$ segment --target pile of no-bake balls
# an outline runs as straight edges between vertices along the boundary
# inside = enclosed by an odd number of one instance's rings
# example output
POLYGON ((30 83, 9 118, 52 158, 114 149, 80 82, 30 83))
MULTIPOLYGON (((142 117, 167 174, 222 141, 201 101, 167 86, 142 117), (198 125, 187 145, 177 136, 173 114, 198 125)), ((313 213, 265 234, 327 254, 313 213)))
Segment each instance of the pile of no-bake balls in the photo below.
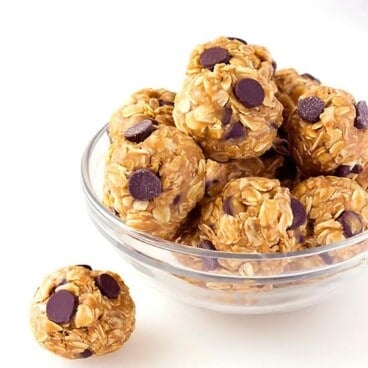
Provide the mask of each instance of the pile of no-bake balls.
MULTIPOLYGON (((277 70, 276 63, 267 49, 233 37, 221 37, 198 46, 192 51, 182 86, 178 93, 162 89, 145 88, 132 94, 131 99, 113 114, 108 125, 110 144, 106 158, 103 204, 131 228, 187 246, 226 252, 267 253, 297 251, 332 243, 352 237, 368 228, 368 109, 365 101, 356 102, 351 93, 325 85, 308 73, 300 74, 294 69, 277 70)), ((129 337, 134 328, 135 309, 127 287, 117 274, 107 271, 95 271, 86 265, 64 267, 48 276, 37 290, 32 305, 31 318, 32 328, 38 342, 49 350, 71 359, 100 355, 117 350, 129 337)), ((229 267, 210 257, 202 262, 201 267, 211 271, 229 267)), ((181 262, 192 262, 189 256, 181 262)))

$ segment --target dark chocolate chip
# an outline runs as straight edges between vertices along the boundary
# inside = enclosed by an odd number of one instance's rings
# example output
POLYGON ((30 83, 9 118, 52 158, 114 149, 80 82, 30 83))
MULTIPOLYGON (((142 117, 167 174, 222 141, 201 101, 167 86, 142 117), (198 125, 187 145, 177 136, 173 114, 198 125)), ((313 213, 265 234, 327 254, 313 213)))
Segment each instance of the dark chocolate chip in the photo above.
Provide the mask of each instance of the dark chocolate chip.
POLYGON ((152 199, 160 195, 162 191, 161 181, 158 176, 151 171, 147 169, 139 169, 134 172, 130 177, 128 181, 128 189, 133 198, 143 201, 152 199))
POLYGON ((302 77, 307 78, 314 81, 318 82, 320 85, 321 81, 320 80, 316 78, 312 75, 308 73, 305 73, 301 74, 302 77))
POLYGON ((289 229, 292 230, 297 228, 305 223, 307 219, 307 217, 305 209, 302 203, 298 200, 294 198, 291 198, 290 204, 293 215, 293 221, 289 229))
POLYGON ((226 37, 230 40, 236 40, 246 45, 248 45, 248 43, 244 40, 240 38, 236 37, 226 37))
POLYGON ((363 166, 358 164, 356 166, 355 164, 351 170, 352 173, 356 174, 360 174, 363 170, 363 166))
POLYGON ((313 96, 311 96, 304 99, 301 99, 298 101, 297 110, 298 113, 303 120, 309 123, 314 123, 318 121, 319 119, 320 114, 324 111, 325 105, 324 100, 323 102, 320 98, 313 96))
POLYGON ((106 273, 103 273, 96 277, 95 282, 97 286, 100 290, 103 295, 109 298, 114 298, 118 297, 119 294, 121 289, 116 280, 110 275, 106 273))
POLYGON ((223 113, 221 121, 223 125, 226 125, 230 123, 232 115, 232 110, 230 106, 229 105, 225 105, 223 109, 223 113))
MULTIPOLYGON (((217 268, 218 264, 218 262, 216 258, 210 257, 202 257, 202 259, 205 265, 208 270, 214 270, 217 268)), ((203 240, 198 244, 198 248, 210 250, 216 250, 216 249, 211 241, 207 240, 203 240)))
POLYGON ((159 106, 166 106, 164 105, 170 106, 174 106, 174 102, 171 101, 159 100, 159 106))
POLYGON ((46 314, 49 319, 57 324, 70 323, 76 311, 78 303, 78 298, 74 294, 69 291, 65 290, 60 290, 53 294, 48 301, 46 307, 46 314))
POLYGON ((153 129, 153 124, 152 120, 148 119, 144 119, 133 126, 127 129, 124 133, 124 137, 128 140, 132 142, 138 143, 144 141, 152 132, 154 128, 153 129))
POLYGON ((88 349, 85 349, 84 351, 78 354, 77 359, 82 359, 87 358, 93 355, 92 351, 88 349))
POLYGON ((225 212, 228 216, 229 215, 233 216, 233 210, 231 201, 232 199, 233 198, 229 197, 224 200, 222 208, 223 208, 224 214, 225 212))
POLYGON ((327 265, 331 265, 333 262, 333 258, 327 253, 321 253, 320 256, 327 265))
POLYGON ((364 228, 362 220, 360 215, 354 211, 346 210, 337 218, 337 221, 341 223, 343 229, 343 233, 346 238, 349 238, 362 232, 364 228))
POLYGON ((261 85, 257 80, 250 78, 244 78, 237 82, 234 88, 234 93, 237 99, 246 107, 250 108, 259 106, 262 104, 265 97, 265 93, 261 85))
POLYGON ((228 63, 230 59, 230 56, 227 50, 221 47, 213 47, 208 49, 207 49, 202 52, 199 58, 201 66, 208 69, 212 70, 215 65, 221 63, 229 64, 228 63))
POLYGON ((92 267, 90 265, 86 264, 77 264, 76 266, 82 267, 92 271, 92 267))
POLYGON ((364 130, 368 128, 368 107, 366 102, 364 101, 359 101, 356 105, 356 117, 354 123, 354 125, 357 129, 364 130))
POLYGON ((173 205, 176 206, 179 204, 181 197, 179 193, 178 196, 177 194, 173 200, 173 205))
POLYGON ((347 177, 352 171, 350 166, 346 165, 341 165, 335 169, 334 174, 335 176, 342 177, 347 177))
POLYGON ((277 179, 281 181, 289 179, 292 180, 296 178, 297 174, 297 168, 295 163, 291 158, 287 157, 285 157, 282 165, 276 169, 275 175, 277 179))
POLYGON ((247 132, 245 128, 241 122, 239 121, 237 122, 236 122, 232 125, 227 133, 224 138, 225 138, 225 140, 233 139, 244 138, 247 136, 247 132))

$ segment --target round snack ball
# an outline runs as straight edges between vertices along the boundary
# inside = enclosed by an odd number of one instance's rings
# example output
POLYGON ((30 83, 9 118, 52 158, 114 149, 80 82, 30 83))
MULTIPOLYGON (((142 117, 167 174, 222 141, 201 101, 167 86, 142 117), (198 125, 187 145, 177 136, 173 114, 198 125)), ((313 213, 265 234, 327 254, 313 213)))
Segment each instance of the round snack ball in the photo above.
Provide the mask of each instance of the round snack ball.
POLYGON ((331 176, 320 176, 307 179, 299 183, 292 192, 293 196, 300 201, 307 210, 308 224, 308 233, 306 239, 306 244, 310 247, 331 244, 351 237, 368 229, 368 193, 361 188, 353 179, 331 176))
POLYGON ((77 265, 62 268, 50 274, 39 286, 32 300, 30 320, 32 330, 36 339, 42 346, 50 351, 67 358, 72 359, 86 358, 95 355, 101 355, 118 350, 130 336, 135 327, 135 305, 129 294, 129 290, 119 275, 109 271, 103 271, 93 270, 89 265, 77 265))
POLYGON ((174 103, 175 93, 164 89, 158 89, 146 88, 133 93, 128 101, 113 114, 110 119, 108 129, 108 133, 111 141, 120 140, 124 138, 129 140, 128 136, 132 139, 139 139, 140 135, 148 134, 152 127, 148 126, 160 124, 174 126, 172 114, 174 103), (135 131, 126 133, 127 129, 135 126, 135 131))
POLYGON ((288 188, 281 187, 279 180, 257 177, 247 177, 232 180, 226 185, 221 195, 209 202, 202 210, 202 215, 200 220, 199 227, 204 237, 212 242, 216 249, 222 251, 255 253, 268 253, 294 251, 304 249, 304 238, 306 222, 306 215, 304 207, 291 195, 288 188))
POLYGON ((121 218, 128 226, 165 239, 171 239, 184 221, 189 213, 204 196, 205 182, 205 160, 201 150, 191 137, 178 130, 177 128, 164 125, 157 125, 149 135, 142 140, 119 140, 111 144, 106 162, 104 182, 104 205, 121 218))
POLYGON ((359 109, 351 95, 344 91, 324 86, 319 86, 310 89, 300 96, 296 108, 290 117, 288 124, 288 136, 292 155, 300 169, 306 177, 324 174, 325 175, 347 176, 351 173, 359 174, 368 164, 368 129, 356 123, 359 109))
POLYGON ((222 64, 212 71, 208 69, 203 69, 198 73, 187 76, 180 92, 176 96, 173 114, 175 125, 184 132, 192 136, 202 148, 207 157, 215 161, 224 162, 234 159, 241 159, 260 156, 270 148, 280 126, 282 122, 282 105, 275 97, 276 85, 255 69, 238 67, 230 64, 222 64))

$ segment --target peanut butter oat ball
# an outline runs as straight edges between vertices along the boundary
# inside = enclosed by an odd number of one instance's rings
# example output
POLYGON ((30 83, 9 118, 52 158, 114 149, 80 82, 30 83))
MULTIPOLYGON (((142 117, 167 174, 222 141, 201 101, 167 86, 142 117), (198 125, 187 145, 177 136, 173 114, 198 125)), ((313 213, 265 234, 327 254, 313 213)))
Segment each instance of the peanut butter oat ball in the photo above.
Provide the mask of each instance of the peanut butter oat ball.
POLYGON ((269 253, 299 250, 303 248, 306 220, 306 213, 303 205, 296 199, 292 197, 288 189, 280 186, 279 180, 256 177, 249 177, 231 180, 225 187, 222 194, 209 203, 203 208, 199 226, 202 233, 214 246, 218 250, 236 252, 261 253, 269 253))
POLYGON ((78 265, 61 268, 49 275, 38 288, 34 296, 31 307, 31 327, 37 341, 45 348, 57 354, 70 359, 86 358, 95 355, 101 355, 118 350, 130 336, 135 327, 135 305, 129 294, 129 290, 119 275, 109 271, 101 271, 93 270, 87 265, 78 265))
POLYGON ((332 176, 319 176, 310 178, 298 184, 293 191, 293 196, 299 200, 306 209, 308 220, 306 243, 309 247, 324 245, 340 241, 358 234, 367 229, 368 225, 368 193, 363 190, 356 182, 351 179, 332 176))
POLYGON ((175 124, 179 129, 193 137, 202 148, 207 157, 216 161, 225 162, 232 159, 240 159, 259 156, 270 148, 278 127, 282 124, 282 104, 275 98, 276 86, 272 79, 274 71, 274 63, 268 51, 261 46, 247 45, 245 41, 233 38, 221 37, 213 41, 196 47, 192 53, 182 89, 176 96, 173 114, 175 124))
POLYGON ((359 103, 355 104, 353 97, 345 91, 324 86, 318 86, 307 91, 299 97, 297 106, 290 118, 288 125, 288 136, 292 154, 297 164, 306 176, 315 176, 321 174, 331 174, 339 176, 346 176, 350 172, 359 174, 367 165, 368 148, 368 125, 359 123, 365 119, 359 119, 361 107, 359 103))
POLYGON ((121 139, 126 129, 131 127, 142 121, 150 121, 154 124, 162 124, 172 126, 174 126, 172 114, 174 103, 175 93, 165 89, 158 89, 146 88, 133 93, 128 101, 115 112, 110 119, 109 124, 108 131, 111 141, 121 139))
POLYGON ((205 154, 210 158, 216 161, 225 162, 231 159, 240 159, 260 156, 270 148, 277 133, 277 128, 282 124, 282 104, 275 98, 276 87, 274 83, 263 76, 255 69, 239 67, 223 64, 213 70, 204 69, 199 73, 187 77, 180 92, 176 96, 173 114, 175 124, 179 129, 193 137, 202 148, 205 154))
POLYGON ((175 128, 164 125, 158 125, 147 132, 141 127, 131 127, 122 134, 133 138, 113 142, 109 150, 105 170, 103 203, 124 221, 128 226, 165 239, 171 239, 184 221, 189 213, 203 197, 205 185, 205 160, 201 150, 192 138, 175 128))

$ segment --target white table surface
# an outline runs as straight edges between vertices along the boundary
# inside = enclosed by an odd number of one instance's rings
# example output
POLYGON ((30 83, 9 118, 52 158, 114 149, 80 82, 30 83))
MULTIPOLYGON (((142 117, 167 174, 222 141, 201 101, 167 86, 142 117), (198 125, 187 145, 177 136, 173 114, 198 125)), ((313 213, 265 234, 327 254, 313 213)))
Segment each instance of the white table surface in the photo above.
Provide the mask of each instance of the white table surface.
POLYGON ((123 262, 90 222, 82 196, 79 167, 81 154, 88 140, 109 118, 111 113, 136 89, 152 86, 179 90, 191 47, 220 35, 237 36, 268 47, 280 67, 294 66, 301 71, 313 74, 328 84, 348 90, 359 99, 368 99, 368 65, 367 61, 368 9, 367 0, 290 2, 282 1, 179 1, 40 1, 0 1, 0 105, 1 215, 0 236, 1 251, 0 348, 1 367, 135 367, 139 368, 234 367, 366 367, 368 363, 368 272, 344 294, 311 308, 287 314, 262 316, 239 316, 218 314, 180 304, 146 286, 136 272, 123 262), (97 269, 111 269, 121 274, 129 285, 137 307, 137 326, 132 338, 119 352, 103 357, 72 362, 55 356, 37 345, 28 326, 28 308, 34 291, 43 277, 58 267, 78 263, 88 263, 97 269))

